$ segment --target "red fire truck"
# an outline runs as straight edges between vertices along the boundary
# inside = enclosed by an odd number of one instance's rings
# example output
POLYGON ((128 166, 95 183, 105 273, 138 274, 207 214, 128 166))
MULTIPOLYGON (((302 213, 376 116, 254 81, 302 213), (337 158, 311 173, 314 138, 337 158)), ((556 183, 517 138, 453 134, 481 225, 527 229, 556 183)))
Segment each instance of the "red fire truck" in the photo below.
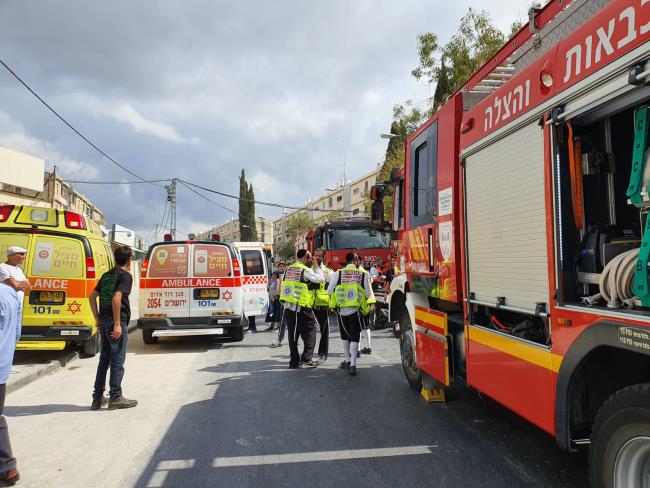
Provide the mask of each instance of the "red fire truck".
MULTIPOLYGON (((650 136, 650 0, 551 0, 544 8, 532 10, 530 22, 512 38, 439 109, 436 114, 407 139, 403 175, 395 174, 392 228, 399 236, 402 274, 393 279, 389 298, 391 319, 401 323, 400 345, 403 369, 410 385, 427 397, 444 398, 444 387, 459 380, 507 407, 556 438, 560 447, 571 452, 589 444, 591 485, 598 487, 650 486, 650 285, 648 262, 650 251, 650 136)), ((373 227, 383 226, 382 185, 373 186, 373 227)))
POLYGON ((384 264, 381 271, 388 270, 391 261, 390 238, 388 233, 383 230, 376 230, 372 228, 369 219, 351 218, 338 221, 324 223, 297 237, 296 242, 296 249, 308 249, 313 256, 321 256, 325 264, 333 270, 337 270, 345 265, 345 255, 349 252, 357 252, 367 270, 381 260, 384 264))

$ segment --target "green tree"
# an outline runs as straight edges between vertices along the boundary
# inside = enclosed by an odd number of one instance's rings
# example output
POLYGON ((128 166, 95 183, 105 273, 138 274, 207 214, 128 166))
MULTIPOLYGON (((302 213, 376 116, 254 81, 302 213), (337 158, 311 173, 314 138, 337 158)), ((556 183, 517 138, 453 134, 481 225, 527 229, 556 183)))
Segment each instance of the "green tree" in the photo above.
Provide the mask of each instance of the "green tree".
POLYGON ((295 244, 296 238, 300 235, 315 227, 315 223, 304 212, 299 212, 287 218, 286 223, 286 233, 287 241, 274 246, 274 253, 284 259, 290 259, 295 258, 296 249, 295 244))
POLYGON ((258 239, 256 224, 255 199, 253 186, 250 182, 247 194, 248 201, 247 210, 247 215, 248 219, 246 223, 249 226, 247 230, 249 231, 249 241, 256 242, 258 239))
POLYGON ((239 218, 239 227, 241 240, 246 242, 255 241, 257 240, 257 236, 255 212, 254 193, 252 183, 247 182, 244 169, 243 168, 240 177, 239 206, 239 210, 238 214, 239 218))
POLYGON ((243 168, 239 179, 240 183, 238 206, 239 228, 242 241, 247 241, 248 233, 248 228, 243 225, 247 225, 248 209, 248 185, 247 183, 244 169, 243 168))

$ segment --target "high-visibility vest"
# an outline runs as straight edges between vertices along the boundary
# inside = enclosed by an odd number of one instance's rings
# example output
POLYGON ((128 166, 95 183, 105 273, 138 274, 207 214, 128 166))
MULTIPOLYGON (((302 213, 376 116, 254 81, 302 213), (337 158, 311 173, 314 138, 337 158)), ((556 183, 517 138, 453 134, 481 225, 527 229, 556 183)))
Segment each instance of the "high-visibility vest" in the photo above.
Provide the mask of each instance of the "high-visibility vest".
POLYGON ((339 270, 338 283, 332 296, 331 304, 339 308, 348 307, 356 307, 361 308, 365 300, 365 289, 363 286, 363 273, 353 265, 351 264, 339 270))
MULTIPOLYGON (((368 315, 370 312, 370 304, 376 303, 376 299, 373 291, 370 297, 366 299, 365 294, 365 288, 364 290, 364 300, 362 304, 360 309, 363 315, 368 315)), ((369 280, 371 285, 372 290, 372 277, 368 271, 360 265, 359 270, 366 274, 369 280)))
POLYGON ((300 262, 296 262, 285 270, 280 297, 280 301, 295 304, 301 307, 310 308, 314 302, 314 295, 313 291, 309 290, 307 282, 304 277, 304 271, 310 269, 300 262))
MULTIPOLYGON (((328 283, 324 282, 320 284, 319 288, 315 290, 315 297, 314 306, 328 306, 329 302, 329 296, 327 292, 327 284, 328 283)), ((323 265, 322 270, 324 274, 332 273, 330 269, 323 265)))

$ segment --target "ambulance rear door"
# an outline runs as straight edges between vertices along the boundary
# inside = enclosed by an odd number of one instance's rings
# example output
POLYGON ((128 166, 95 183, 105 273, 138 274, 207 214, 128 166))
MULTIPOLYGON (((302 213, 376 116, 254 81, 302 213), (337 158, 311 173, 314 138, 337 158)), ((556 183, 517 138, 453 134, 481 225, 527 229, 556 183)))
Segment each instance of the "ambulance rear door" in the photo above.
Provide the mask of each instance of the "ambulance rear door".
POLYGON ((268 289, 268 266, 266 257, 262 246, 244 246, 238 247, 241 262, 242 274, 242 286, 244 315, 248 317, 262 315, 266 315, 269 306, 268 289))
POLYGON ((189 244, 174 242, 157 244, 152 247, 148 259, 148 266, 146 270, 146 277, 141 278, 139 299, 140 315, 143 318, 163 317, 176 318, 189 317, 190 309, 190 258, 191 250, 189 244))
POLYGON ((233 255, 231 249, 227 245, 215 243, 194 243, 192 247, 192 283, 190 291, 190 317, 206 317, 228 315, 241 315, 241 279, 237 274, 232 261, 233 255))

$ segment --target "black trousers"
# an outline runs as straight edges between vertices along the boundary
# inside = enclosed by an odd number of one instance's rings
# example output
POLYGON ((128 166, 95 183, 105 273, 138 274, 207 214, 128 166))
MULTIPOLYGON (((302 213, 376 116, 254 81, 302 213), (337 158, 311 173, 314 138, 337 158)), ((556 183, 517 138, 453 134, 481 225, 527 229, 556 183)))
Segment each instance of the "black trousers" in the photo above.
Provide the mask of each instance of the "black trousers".
POLYGON ((311 360, 312 358, 316 340, 316 333, 318 329, 318 323, 312 310, 302 308, 298 313, 285 308, 284 315, 288 328, 290 356, 290 366, 297 366, 300 361, 306 362, 311 360), (302 354, 299 353, 298 346, 298 340, 299 336, 303 340, 304 346, 302 354))
POLYGON ((16 460, 13 456, 12 450, 9 437, 7 422, 3 414, 5 401, 6 388, 6 384, 1 384, 0 387, 0 473, 5 473, 11 470, 16 470, 16 460))
POLYGON ((345 315, 345 316, 338 314, 340 335, 342 340, 352 342, 359 342, 361 331, 363 328, 363 320, 361 315, 358 311, 350 315, 345 315))
POLYGON ((319 356, 328 354, 329 344, 329 325, 328 306, 316 306, 313 310, 319 325, 321 335, 318 348, 318 354, 319 356))

